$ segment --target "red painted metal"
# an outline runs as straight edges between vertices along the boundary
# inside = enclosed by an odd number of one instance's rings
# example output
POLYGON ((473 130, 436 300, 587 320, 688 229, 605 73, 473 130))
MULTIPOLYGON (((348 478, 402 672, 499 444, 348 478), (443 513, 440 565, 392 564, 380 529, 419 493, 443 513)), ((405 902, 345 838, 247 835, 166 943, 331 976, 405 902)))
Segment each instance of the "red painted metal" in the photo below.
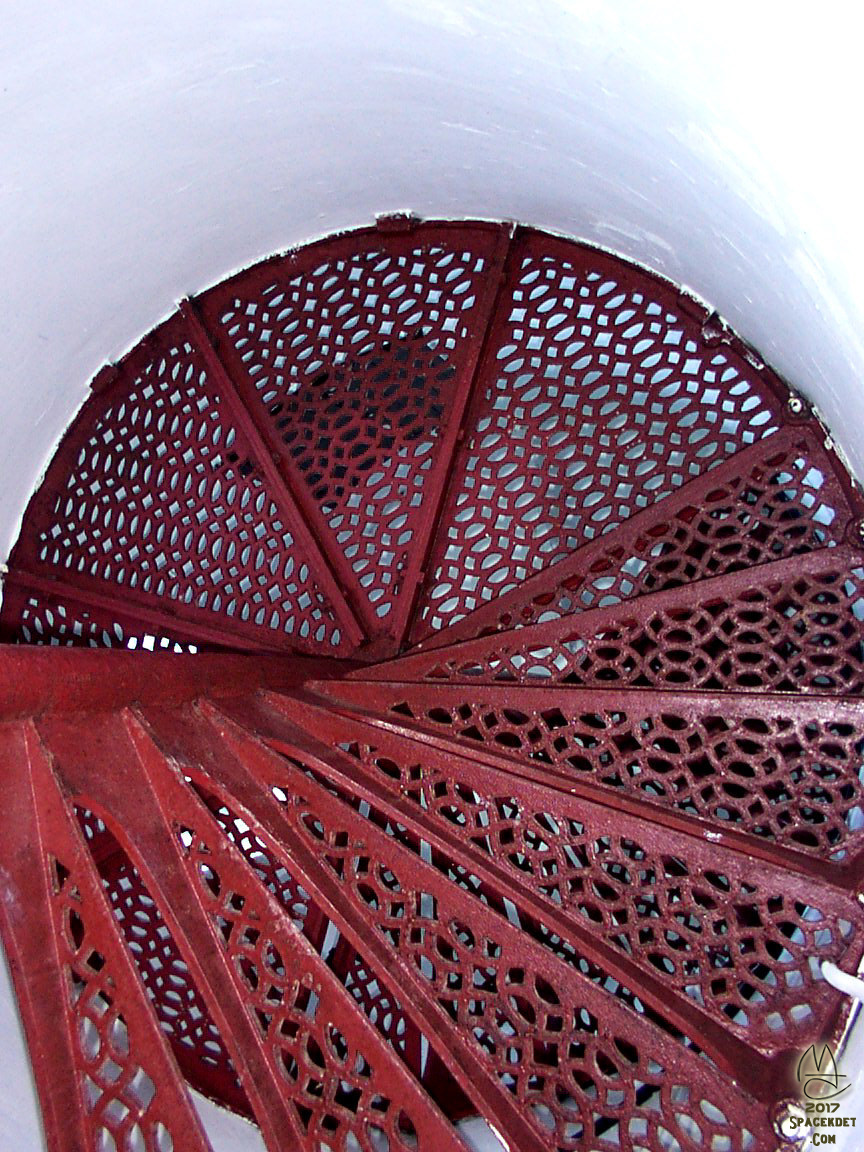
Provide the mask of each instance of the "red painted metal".
POLYGON ((816 551, 628 600, 621 605, 595 609, 397 659, 353 673, 354 677, 407 681, 422 679, 556 684, 696 688, 761 691, 816 691, 840 694, 864 692, 864 647, 861 623, 864 613, 864 551, 843 546, 816 551))
POLYGON ((332 569, 328 556, 318 545, 315 533, 304 520, 294 498, 292 490, 281 474, 278 454, 269 450, 251 411, 222 362, 201 319, 197 305, 189 299, 182 302, 180 309, 187 330, 200 354, 208 375, 224 401, 231 418, 246 441, 268 489, 276 494, 280 506, 288 511, 302 553, 308 555, 313 571, 321 573, 320 582, 337 604, 342 619, 346 621, 346 632, 350 641, 356 643, 363 637, 364 633, 352 607, 346 600, 339 583, 338 574, 332 569))
POLYGON ((398 729, 455 755, 484 760, 556 786, 634 812, 649 810, 654 821, 682 826, 674 811, 685 814, 684 825, 700 817, 699 835, 728 839, 734 831, 746 832, 754 841, 735 839, 742 852, 756 854, 765 840, 783 847, 769 854, 779 864, 799 868, 796 850, 830 860, 844 860, 853 851, 856 883, 864 839, 864 738, 864 704, 861 697, 826 700, 803 696, 663 692, 525 686, 339 682, 313 685, 332 697, 334 708, 357 706, 380 726, 398 729))
POLYGON ((564 560, 534 575, 509 593, 495 598, 423 642, 424 650, 491 632, 540 622, 601 606, 606 607, 634 597, 845 542, 858 534, 860 506, 837 459, 825 450, 821 433, 809 427, 788 426, 767 440, 760 440, 657 504, 633 515, 610 536, 599 536, 564 560))
POLYGON ((449 468, 480 346, 488 327, 509 230, 493 225, 421 225, 406 233, 353 235, 306 248, 247 272, 202 296, 199 313, 239 393, 287 478, 306 517, 328 549, 343 588, 350 591, 370 637, 400 641, 419 573, 418 566, 449 468))
POLYGON ((14 625, 0 625, 5 638, 28 644, 105 648, 140 648, 163 651, 225 650, 225 637, 217 628, 211 631, 199 624, 185 625, 164 608, 152 609, 137 605, 130 611, 123 599, 103 592, 86 594, 83 600, 77 588, 32 572, 20 573, 13 568, 4 580, 3 615, 7 621, 15 621, 14 625))
POLYGON ((864 699, 862 500, 812 413, 722 323, 668 283, 611 255, 523 228, 397 219, 268 260, 190 301, 123 360, 100 374, 29 508, 4 581, 0 692, 2 923, 53 1150, 207 1148, 183 1081, 257 1122, 268 1147, 346 1152, 464 1147, 458 1123, 481 1115, 511 1149, 771 1150, 796 1053, 846 1026, 843 1000, 821 976, 821 960, 855 970, 864 954, 864 699))
POLYGON ((349 1131, 359 1145, 373 1145, 379 1132, 397 1147, 416 1141, 419 1148, 462 1146, 445 1121, 366 1020, 350 1010, 351 999, 321 959, 283 917, 278 903, 257 880, 251 865, 222 832, 215 819, 134 718, 127 715, 90 720, 87 748, 68 750, 73 720, 42 720, 39 726, 68 790, 101 815, 109 812, 118 837, 147 881, 220 1030, 267 1143, 273 1152, 295 1142, 318 1148, 328 1137, 350 1147, 349 1131), (125 762, 124 780, 104 769, 119 757, 125 762), (347 1012, 351 1027, 341 1028, 347 1012))
MULTIPOLYGON (((711 1082, 691 1040, 667 1025, 675 1040, 660 1029, 649 1042, 647 1022, 604 993, 611 980, 603 971, 587 970, 570 942, 545 946, 512 914, 504 914, 503 897, 457 858, 424 860, 423 844, 388 821, 386 813, 355 811, 328 778, 317 778, 315 753, 295 746, 293 756, 276 757, 223 722, 218 726, 223 742, 246 762, 253 777, 241 791, 236 771, 229 790, 244 803, 244 814, 277 842, 292 843, 297 861, 312 882, 313 860, 340 880, 338 909, 345 915, 350 902, 365 911, 366 923, 354 943, 366 953, 382 941, 406 989, 419 972, 439 1006, 438 1018, 471 1027, 476 1041, 472 1079, 465 1092, 480 1091, 487 1075, 522 1102, 519 1128, 509 1119, 508 1094, 494 1102, 496 1125, 511 1145, 580 1147, 591 1130, 603 1132, 640 1119, 651 1128, 653 1103, 644 1108, 634 1096, 621 1100, 621 1046, 625 1033, 633 1046, 627 1058, 636 1077, 652 1082, 652 1060, 662 1065, 654 1087, 672 1091, 664 1070, 690 1081, 703 1102, 730 1104, 711 1082), (286 796, 277 816, 270 794, 275 783, 286 796), (582 1087, 582 1100, 572 1096, 574 1082, 582 1087), (263 792, 272 815, 259 799, 263 792)), ((729 1080, 728 1088, 737 1104, 735 1124, 760 1127, 759 1114, 729 1080)), ((451 1056, 466 1041, 462 1028, 450 1033, 451 1056)))
POLYGON ((3 835, 4 899, 0 904, 5 944, 27 1032, 49 1148, 74 1152, 84 1148, 140 1148, 150 1152, 170 1152, 173 1148, 206 1149, 210 1148, 182 1085, 91 858, 31 721, 0 724, 4 776, 3 835))
POLYGON ((217 625, 227 647, 236 635, 315 654, 341 649, 345 626, 311 574, 308 559, 298 549, 288 516, 265 486, 250 449, 228 418, 224 403, 206 374, 200 352, 189 342, 181 317, 165 323, 122 362, 110 387, 92 397, 63 441, 29 512, 38 522, 22 533, 10 559, 10 568, 54 581, 86 603, 109 592, 128 614, 136 608, 163 612, 170 627, 174 620, 211 627, 217 625))
POLYGON ((499 310, 461 455, 426 584, 426 594, 413 635, 416 640, 503 593, 602 534, 778 427, 784 393, 775 377, 758 369, 732 344, 719 345, 690 301, 668 284, 606 253, 530 231, 517 233, 508 306, 499 310))
POLYGON ((777 1054, 795 1042, 796 1029, 818 1033, 838 1007, 839 996, 822 981, 814 983, 808 964, 811 956, 857 963, 864 944, 854 939, 855 906, 835 865, 818 876, 790 872, 779 859, 763 859, 757 867, 739 850, 702 836, 658 828, 651 820, 574 796, 571 791, 512 776, 506 783, 499 768, 451 755, 450 750, 422 748, 400 733, 315 705, 275 698, 271 708, 230 701, 219 707, 288 757, 309 746, 292 728, 291 716, 324 741, 314 754, 320 772, 355 808, 367 802, 393 826, 399 821, 416 834, 405 843, 429 842, 453 866, 480 879, 487 891, 512 901, 523 923, 543 923, 542 939, 554 932, 615 978, 639 990, 641 1000, 694 1034, 716 1062, 733 1074, 746 1058, 755 1077, 771 1078, 754 1052, 735 1048, 730 1035, 737 1032, 756 1050, 777 1054), (656 931, 660 908, 675 905, 676 930, 656 931), (770 983, 764 958, 773 952, 786 958, 771 968, 772 977, 789 972, 788 985, 770 983), (708 906, 713 943, 701 941, 708 906), (761 969, 764 994, 755 992, 756 971, 761 969), (757 946, 751 935, 758 924, 761 938, 757 946))

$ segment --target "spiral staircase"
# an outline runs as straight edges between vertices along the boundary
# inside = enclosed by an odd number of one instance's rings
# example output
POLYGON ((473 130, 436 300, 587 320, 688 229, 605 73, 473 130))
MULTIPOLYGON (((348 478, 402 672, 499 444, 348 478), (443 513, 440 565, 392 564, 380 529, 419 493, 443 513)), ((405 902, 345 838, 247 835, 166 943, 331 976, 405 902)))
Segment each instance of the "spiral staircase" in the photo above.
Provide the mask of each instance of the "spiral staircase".
POLYGON ((49 1148, 166 1152, 209 1147, 183 1081, 257 1123, 267 1147, 349 1152, 464 1147, 460 1121, 479 1115, 508 1149, 730 1152, 796 1146, 787 1122, 798 1054, 812 1042, 842 1038, 846 1003, 821 975, 824 960, 854 971, 863 957, 864 505, 813 410, 692 295, 610 253, 527 228, 392 217, 257 264, 192 300, 98 377, 29 507, 6 573, 2 614, 3 931, 37 1079, 49 1148))

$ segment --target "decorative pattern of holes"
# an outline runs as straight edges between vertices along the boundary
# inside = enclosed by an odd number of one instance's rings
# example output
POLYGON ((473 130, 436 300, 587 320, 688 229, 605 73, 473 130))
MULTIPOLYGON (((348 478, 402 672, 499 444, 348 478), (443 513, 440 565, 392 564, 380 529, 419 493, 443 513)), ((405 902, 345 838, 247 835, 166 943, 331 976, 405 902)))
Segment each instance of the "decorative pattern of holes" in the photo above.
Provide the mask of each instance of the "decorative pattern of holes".
POLYGON ((830 549, 821 570, 792 577, 784 565, 782 577, 769 568, 731 587, 723 578, 689 588, 688 604, 673 591, 661 592, 615 607, 598 609, 564 618, 563 626, 553 621, 458 644, 381 668, 381 674, 393 679, 421 674, 433 680, 469 678, 512 683, 562 683, 588 686, 609 685, 762 691, 860 693, 864 688, 864 636, 860 625, 864 610, 864 569, 845 567, 846 554, 831 566, 838 549, 830 549))
POLYGON ((100 872, 102 883, 147 993, 154 1006, 160 1027, 170 1041, 175 1058, 187 1079, 206 1095, 217 1098, 237 1112, 251 1117, 251 1109, 218 1030, 194 982, 178 947, 143 879, 103 820, 87 809, 76 806, 76 814, 90 851, 100 872))
MULTIPOLYGON (((566 938, 540 920, 535 921, 520 911, 523 894, 510 892, 505 897, 500 889, 476 875, 476 862, 461 852, 450 855, 438 850, 429 854, 426 843, 406 828, 401 821, 360 801, 354 793, 334 783, 327 774, 315 769, 307 769, 307 775, 375 824, 400 845, 436 868, 450 885, 504 916, 570 967, 637 1013, 641 1014, 645 1011, 640 998, 599 964, 588 959, 585 954, 587 946, 583 925, 576 922, 566 938), (573 943, 571 937, 579 940, 579 949, 573 943)), ((668 1020, 654 1013, 654 1023, 690 1050, 699 1051, 693 1041, 668 1020)), ((302 769, 300 761, 294 762, 302 769)))
MULTIPOLYGON (((3 600, 6 634, 29 643, 184 649, 220 645, 347 654, 339 623, 317 587, 343 588, 368 641, 358 655, 391 660, 330 688, 395 723, 375 750, 323 734, 333 757, 292 764, 296 787, 277 796, 293 823, 289 844, 270 844, 233 814, 230 787, 215 806, 171 777, 190 805, 184 857, 234 971, 222 988, 244 998, 296 1111, 298 1142, 330 1152, 450 1146, 454 1121, 480 1099, 454 1069, 469 1066, 513 1123, 526 1114, 544 1146, 725 1151, 774 1146, 766 1121, 780 1051, 840 1021, 816 962, 827 957, 855 965, 862 919, 839 889, 861 869, 864 734, 848 692, 864 690, 860 554, 844 544, 863 508, 808 416, 784 428, 778 382, 670 288, 612 257, 518 231, 502 269, 505 229, 343 237, 240 274, 150 336, 87 405, 32 507, 3 600), (711 1065, 733 1066, 722 1044, 757 1056, 746 1091, 711 1065), (725 698, 640 690, 656 685, 762 691, 725 698), (436 751, 436 768, 393 753, 410 745, 400 727, 436 751), (327 572, 311 572, 295 540, 312 531, 327 572), (451 647, 394 660, 405 635, 451 647), (683 850, 707 824, 725 829, 722 846, 683 850), (380 784, 360 797, 360 770, 343 752, 359 755, 380 784), (762 690, 811 691, 793 706, 774 702, 762 690), (564 689, 560 683, 614 685, 614 702, 600 690, 564 689), (781 848, 792 880, 777 884, 781 848), (471 1060, 450 1060, 443 1036, 471 1060), (422 1045, 423 1018, 440 1023, 422 1045), (802 876, 821 876, 802 897, 802 876)), ((137 872, 104 854, 98 824, 85 822, 94 858, 159 1019, 186 1070, 234 1070, 188 978, 198 959, 178 954, 137 872)), ((94 945, 69 962, 83 1045, 117 1009, 101 982, 111 957, 131 972, 106 903, 94 945)), ((143 1119, 126 1139, 110 1073, 83 1047, 101 1148, 149 1149, 143 1119)), ((148 1024, 153 1060, 163 1038, 140 1011, 129 1032, 148 1024)), ((146 1057, 164 1109, 172 1086, 146 1057)), ((153 1128, 156 1152, 173 1147, 166 1131, 153 1128)))
POLYGON ((410 1067, 419 1075, 422 1069, 420 1033, 408 1018, 400 1001, 382 984, 366 958, 345 945, 342 957, 333 956, 331 963, 337 973, 344 972, 344 984, 359 1007, 391 1045, 399 1050, 410 1067))
POLYGON ((414 691, 406 684, 392 690, 390 711, 443 727, 449 735, 566 775, 585 776, 603 788, 627 791, 644 800, 652 800, 813 854, 840 859, 864 847, 864 733, 856 716, 834 708, 834 718, 809 715, 793 701, 766 714, 749 713, 746 706, 691 699, 683 703, 671 695, 642 704, 633 696, 594 694, 586 701, 577 693, 547 691, 526 696, 494 688, 473 688, 469 698, 463 689, 414 691))
POLYGON ((464 1035, 471 1036, 478 1061, 492 1071, 503 1088, 520 1100, 541 1138, 552 1148, 565 1150, 607 1145, 629 1149, 676 1147, 683 1149, 756 1149, 767 1136, 764 1123, 731 1082, 723 1084, 723 1100, 730 1118, 717 1106, 719 1074, 707 1063, 648 1028, 645 1021, 561 963, 552 953, 526 940, 514 926, 479 903, 471 902, 468 926, 465 904, 452 884, 430 867, 404 858, 400 845, 364 823, 362 837, 353 833, 354 816, 347 808, 337 825, 326 819, 313 782, 299 777, 285 801, 285 811, 304 840, 361 905, 375 933, 425 980, 439 1005, 464 1035))
POLYGON ((80 1082, 87 1123, 95 1148, 105 1152, 173 1152, 175 1144, 165 1120, 154 1081, 137 1059, 121 1008, 118 1004, 110 967, 88 939, 87 913, 73 879, 63 864, 56 860, 52 866, 55 910, 60 930, 58 937, 82 1068, 86 1069, 80 1082))
POLYGON ((435 466, 439 438, 453 403, 469 335, 478 323, 476 302, 489 261, 480 253, 453 245, 423 245, 394 254, 381 239, 374 250, 323 262, 312 270, 292 276, 290 264, 261 292, 256 283, 253 296, 246 295, 242 279, 218 320, 256 389, 272 431, 327 535, 346 559, 379 620, 391 614, 410 549, 418 546, 419 511, 430 474, 435 466))
POLYGON ((334 994, 334 985, 321 981, 321 971, 312 961, 315 953, 298 933, 285 929, 268 908, 262 892, 254 889, 221 844, 208 843, 197 830, 181 827, 178 834, 188 866, 195 879, 244 990, 244 998, 259 1027, 291 1101, 308 1147, 353 1148, 386 1152, 431 1147, 438 1132, 426 1124, 429 1115, 418 1116, 405 1100, 394 1099, 396 1064, 389 1068, 390 1079, 376 1067, 362 1044, 352 1040, 336 1025, 351 1003, 334 994))
POLYGON ((33 592, 25 598, 15 639, 26 644, 47 644, 51 645, 174 651, 197 651, 201 645, 192 644, 166 634, 153 635, 130 617, 128 623, 123 623, 98 610, 82 607, 56 596, 48 600, 33 592))
POLYGON ((270 891, 287 913, 293 923, 341 981, 364 1013, 387 1041, 399 1051, 416 1073, 420 1071, 420 1052, 419 1035, 406 1016, 400 1003, 381 982, 366 960, 350 948, 329 919, 323 914, 310 895, 289 871, 285 861, 277 861, 264 841, 241 819, 217 799, 202 792, 201 796, 229 840, 239 848, 259 879, 270 891))
POLYGON ((207 1095, 215 1095, 234 1110, 248 1116, 251 1110, 221 1037, 192 979, 179 950, 156 905, 134 866, 127 859, 102 880, 144 984, 156 1010, 160 1025, 170 1040, 176 1059, 187 1078, 207 1095))
POLYGON ((611 270, 593 270, 595 255, 583 252, 584 268, 573 259, 525 252, 506 325, 496 344, 495 365, 483 383, 483 403, 457 471, 459 482, 438 549, 427 604, 414 638, 442 628, 628 518, 777 427, 776 406, 726 350, 706 347, 699 326, 652 297, 650 284, 635 289, 620 285, 611 270))
POLYGON ((851 515, 847 500, 831 481, 830 465, 805 441, 786 447, 768 440, 761 457, 743 476, 736 458, 717 469, 716 482, 707 489, 701 483, 697 503, 688 498, 690 484, 634 523, 632 536, 626 524, 607 542, 602 538, 546 572, 543 578, 493 602, 484 616, 482 608, 469 635, 538 623, 597 607, 608 607, 635 597, 841 543, 851 515))
POLYGON ((177 605, 179 611, 263 631, 263 644, 274 631, 286 643, 310 650, 339 643, 339 631, 274 501, 266 491, 245 446, 225 414, 223 404, 208 381, 198 353, 183 338, 175 343, 163 329, 157 346, 146 346, 123 367, 130 384, 99 414, 38 539, 38 560, 53 569, 82 575, 177 605))
POLYGON ((320 954, 327 923, 313 903, 310 895, 282 862, 275 859, 267 846, 240 817, 236 816, 216 798, 196 789, 229 840, 239 849, 259 880, 279 902, 296 929, 304 935, 320 954))
POLYGON ((772 1047, 802 1046, 821 1037, 827 999, 831 1010, 834 998, 819 969, 820 960, 838 961, 855 942, 852 922, 841 915, 819 910, 819 893, 809 893, 807 904, 784 894, 790 880, 774 875, 775 886, 747 878, 733 859, 708 868, 686 857, 693 843, 664 853, 650 850, 631 837, 597 832, 586 805, 555 792, 511 780, 505 793, 497 771, 443 758, 434 766, 428 755, 416 761, 416 750, 389 740, 385 750, 353 741, 341 746, 385 781, 398 781, 400 792, 425 812, 458 831, 460 837, 509 870, 516 886, 525 885, 578 917, 571 939, 585 933, 601 935, 639 963, 647 964, 678 992, 688 996, 755 1043, 772 1047))

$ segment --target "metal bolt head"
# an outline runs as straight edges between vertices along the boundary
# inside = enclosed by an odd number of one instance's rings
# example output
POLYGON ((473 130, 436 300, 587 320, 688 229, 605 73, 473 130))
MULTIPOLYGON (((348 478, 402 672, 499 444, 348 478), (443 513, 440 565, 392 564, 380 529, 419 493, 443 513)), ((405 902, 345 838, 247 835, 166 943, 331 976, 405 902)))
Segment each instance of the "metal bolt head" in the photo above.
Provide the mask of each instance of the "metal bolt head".
POLYGON ((790 392, 787 403, 789 411, 794 415, 798 415, 802 413, 804 409, 804 404, 802 398, 790 392))
POLYGON ((774 1111, 773 1118, 773 1124, 776 1134, 782 1141, 791 1144, 800 1142, 805 1133, 805 1126, 806 1119, 804 1109, 801 1103, 792 1097, 779 1101, 774 1111))

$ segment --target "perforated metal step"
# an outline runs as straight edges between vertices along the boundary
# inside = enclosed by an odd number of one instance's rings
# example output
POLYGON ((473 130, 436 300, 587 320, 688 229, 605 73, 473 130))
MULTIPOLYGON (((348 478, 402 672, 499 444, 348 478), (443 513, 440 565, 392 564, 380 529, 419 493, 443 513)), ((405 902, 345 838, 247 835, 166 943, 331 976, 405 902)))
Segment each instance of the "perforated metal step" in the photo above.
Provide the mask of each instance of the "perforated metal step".
POLYGON ((864 646, 864 504, 812 411, 719 321, 676 287, 607 253, 535 231, 491 224, 389 223, 275 257, 190 300, 119 363, 100 373, 27 512, 3 590, 0 707, 6 805, 2 812, 3 934, 17 987, 52 1149, 151 1151, 208 1147, 183 1081, 258 1123, 267 1146, 345 1152, 464 1147, 460 1121, 480 1115, 509 1149, 753 1152, 791 1145, 781 1125, 799 1052, 845 1029, 843 999, 822 977, 823 960, 854 971, 864 955, 864 646))

